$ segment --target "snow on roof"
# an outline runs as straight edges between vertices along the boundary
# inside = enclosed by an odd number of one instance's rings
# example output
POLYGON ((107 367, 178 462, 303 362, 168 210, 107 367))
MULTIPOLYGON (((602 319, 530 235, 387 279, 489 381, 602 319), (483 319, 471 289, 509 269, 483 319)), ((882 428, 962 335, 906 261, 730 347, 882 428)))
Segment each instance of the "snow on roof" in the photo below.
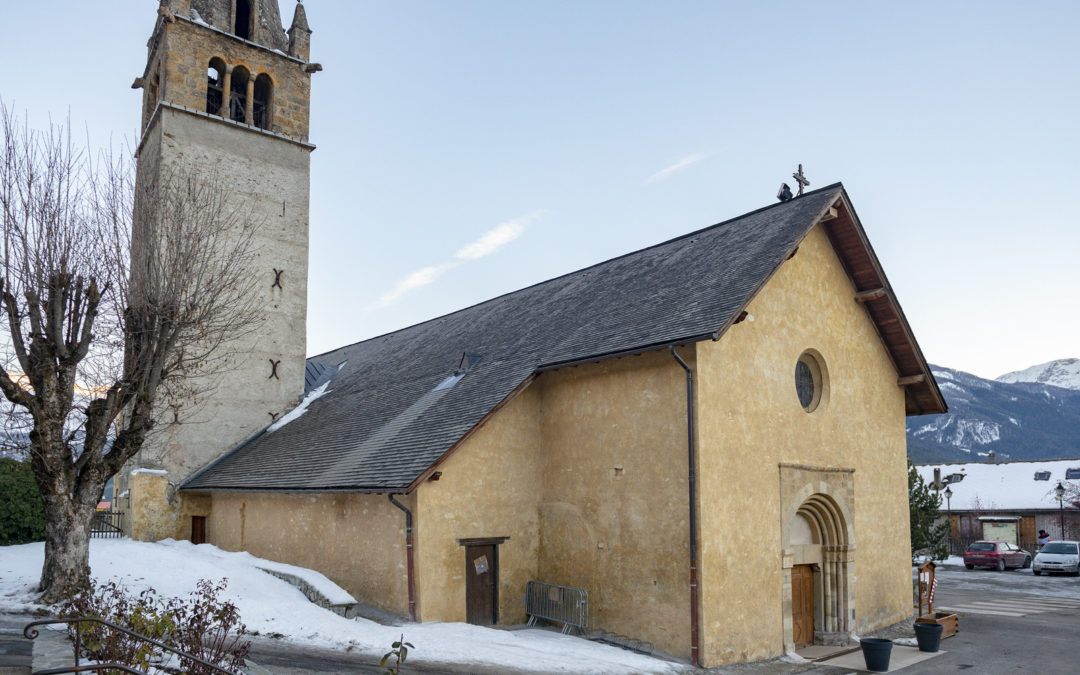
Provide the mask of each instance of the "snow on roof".
POLYGON ((953 511, 973 510, 1046 509, 1058 509, 1058 504, 1054 491, 1059 481, 1065 482, 1067 469, 1080 469, 1080 459, 1067 459, 998 463, 926 464, 916 465, 917 471, 927 484, 932 484, 934 477, 934 468, 940 468, 942 479, 951 474, 957 473, 965 475, 962 480, 949 485, 952 492, 951 507, 953 511), (1048 480, 1035 480, 1035 472, 1050 472, 1048 480))

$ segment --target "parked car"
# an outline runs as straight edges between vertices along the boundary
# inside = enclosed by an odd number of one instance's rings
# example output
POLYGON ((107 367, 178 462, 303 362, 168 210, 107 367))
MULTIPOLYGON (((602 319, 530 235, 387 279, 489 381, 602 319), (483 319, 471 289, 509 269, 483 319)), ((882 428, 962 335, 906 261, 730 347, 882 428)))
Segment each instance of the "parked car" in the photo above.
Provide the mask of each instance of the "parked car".
POLYGON ((976 567, 990 567, 1002 571, 1008 568, 1028 568, 1032 562, 1032 554, 1006 541, 981 540, 972 543, 964 553, 964 562, 967 569, 972 569, 976 567))
POLYGON ((1080 576, 1080 542, 1065 540, 1052 541, 1044 545, 1036 555, 1032 564, 1033 574, 1038 575, 1044 573, 1059 572, 1068 573, 1074 576, 1080 576))

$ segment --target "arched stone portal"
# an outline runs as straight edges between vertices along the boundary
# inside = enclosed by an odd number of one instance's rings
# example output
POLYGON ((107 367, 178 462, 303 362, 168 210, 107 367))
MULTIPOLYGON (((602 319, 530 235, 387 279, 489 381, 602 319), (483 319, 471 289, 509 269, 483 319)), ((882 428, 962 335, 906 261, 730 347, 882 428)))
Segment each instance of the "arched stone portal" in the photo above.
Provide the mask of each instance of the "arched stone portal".
POLYGON ((812 569, 813 619, 812 640, 813 644, 834 644, 847 642, 855 626, 854 585, 855 551, 851 512, 853 505, 853 469, 781 464, 782 556, 784 651, 793 651, 796 647, 796 631, 802 644, 809 642, 804 623, 797 626, 794 618, 807 610, 809 585, 803 585, 812 569), (793 588, 793 576, 798 587, 793 588))

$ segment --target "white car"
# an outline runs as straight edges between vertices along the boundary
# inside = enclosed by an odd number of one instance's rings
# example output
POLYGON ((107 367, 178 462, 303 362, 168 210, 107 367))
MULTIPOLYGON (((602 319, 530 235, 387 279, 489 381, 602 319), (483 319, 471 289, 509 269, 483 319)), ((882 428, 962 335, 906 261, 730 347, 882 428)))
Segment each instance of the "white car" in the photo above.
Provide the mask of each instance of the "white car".
POLYGON ((1075 576, 1080 576, 1080 542, 1065 540, 1052 541, 1044 545, 1035 557, 1032 566, 1033 574, 1039 575, 1045 572, 1065 572, 1075 576))

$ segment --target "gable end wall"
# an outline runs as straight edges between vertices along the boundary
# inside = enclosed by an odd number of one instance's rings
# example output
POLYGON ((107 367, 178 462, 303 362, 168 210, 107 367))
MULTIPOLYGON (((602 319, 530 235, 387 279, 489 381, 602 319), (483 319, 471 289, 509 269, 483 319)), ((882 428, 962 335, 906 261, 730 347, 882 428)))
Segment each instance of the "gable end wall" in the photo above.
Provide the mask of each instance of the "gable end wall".
POLYGON ((781 656, 784 648, 784 560, 782 548, 781 463, 852 469, 853 495, 832 495, 853 514, 855 626, 860 634, 911 615, 911 602, 904 396, 892 363, 863 307, 853 301, 854 290, 820 226, 808 235, 793 258, 786 262, 750 304, 747 320, 733 326, 719 342, 698 344, 698 413, 703 661, 711 665, 781 656), (813 414, 803 411, 795 393, 794 370, 800 354, 809 348, 821 353, 828 375, 828 397, 813 414))

